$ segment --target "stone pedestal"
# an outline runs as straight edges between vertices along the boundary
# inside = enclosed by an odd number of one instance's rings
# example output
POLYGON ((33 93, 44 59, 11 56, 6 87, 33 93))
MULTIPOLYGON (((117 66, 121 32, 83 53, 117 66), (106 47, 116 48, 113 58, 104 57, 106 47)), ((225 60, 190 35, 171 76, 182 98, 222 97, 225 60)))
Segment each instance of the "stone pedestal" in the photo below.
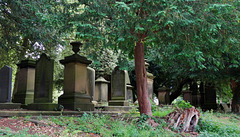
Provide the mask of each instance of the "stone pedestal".
POLYGON ((182 90, 183 96, 183 100, 187 102, 187 101, 191 103, 192 101, 192 92, 189 90, 184 90, 183 92, 182 90))
POLYGON ((18 64, 19 70, 17 73, 15 82, 15 86, 14 88, 15 92, 13 96, 13 102, 16 103, 20 103, 23 105, 27 105, 33 103, 34 95, 34 90, 35 76, 35 72, 36 62, 32 60, 23 60, 18 64))
POLYGON ((161 87, 163 88, 159 88, 158 91, 158 96, 159 104, 164 104, 165 105, 170 104, 170 96, 169 92, 170 94, 170 89, 165 87, 161 87))
POLYGON ((37 61, 36 66, 35 80, 34 91, 34 103, 27 105, 28 109, 39 110, 46 110, 50 111, 53 110, 57 110, 58 106, 58 104, 54 104, 53 101, 53 75, 54 65, 54 61, 47 56, 47 55, 43 53, 37 61))
POLYGON ((94 100, 98 102, 98 106, 107 106, 108 104, 108 85, 110 82, 105 80, 103 77, 103 73, 102 75, 103 70, 99 70, 101 74, 100 73, 100 77, 95 81, 95 93, 94 100))
POLYGON ((74 110, 88 111, 92 111, 94 110, 94 106, 91 101, 91 97, 87 93, 87 67, 92 61, 86 59, 88 58, 78 55, 77 52, 79 51, 79 47, 81 43, 77 42, 72 42, 71 45, 73 46, 73 50, 75 53, 74 55, 66 57, 65 58, 64 60, 60 60, 60 63, 64 65, 64 94, 62 95, 58 98, 58 102, 59 104, 64 106, 64 108, 74 110), (78 45, 78 48, 74 48, 77 47, 78 45))

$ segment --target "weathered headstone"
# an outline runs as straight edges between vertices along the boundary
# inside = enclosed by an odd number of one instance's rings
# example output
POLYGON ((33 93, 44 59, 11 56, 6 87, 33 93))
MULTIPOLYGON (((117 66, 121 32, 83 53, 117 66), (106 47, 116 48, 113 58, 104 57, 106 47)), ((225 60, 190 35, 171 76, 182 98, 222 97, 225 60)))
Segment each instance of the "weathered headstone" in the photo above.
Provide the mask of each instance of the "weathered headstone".
POLYGON ((132 86, 128 84, 127 87, 127 100, 132 103, 133 103, 133 86, 132 86))
POLYGON ((8 66, 4 66, 0 71, 0 103, 12 102, 11 101, 11 95, 12 79, 12 68, 11 68, 8 66))
POLYGON ((87 67, 87 82, 88 80, 87 85, 87 94, 91 97, 91 101, 92 101, 95 93, 95 70, 93 68, 89 67, 87 67))
MULTIPOLYGON (((151 73, 147 72, 147 82, 148 92, 149 98, 153 100, 153 84, 155 76, 151 73)), ((145 62, 145 66, 147 70, 149 66, 149 63, 145 62)))
POLYGON ((11 103, 11 96, 12 80, 12 68, 8 66, 4 66, 1 70, 0 68, 0 109, 7 109, 20 108, 20 104, 15 104, 11 103))
POLYGON ((99 76, 100 76, 95 82, 95 91, 94 100, 98 102, 98 106, 106 106, 108 105, 107 101, 108 103, 108 84, 111 82, 106 81, 103 77, 103 72, 104 72, 103 70, 99 70, 99 76))
POLYGON ((170 104, 170 96, 169 92, 170 94, 170 89, 165 87, 162 87, 158 89, 158 96, 159 104, 166 104, 164 105, 170 104))
POLYGON ((59 97, 58 100, 58 104, 60 104, 64 106, 64 108, 74 110, 88 111, 92 111, 94 110, 94 106, 91 101, 91 98, 87 92, 88 79, 87 74, 87 66, 93 62, 89 60, 85 57, 79 55, 76 53, 80 50, 79 48, 81 44, 80 42, 72 42, 71 44, 73 47, 74 54, 70 56, 66 56, 64 60, 60 60, 60 63, 64 65, 64 94, 59 97))
POLYGON ((115 68, 112 73, 111 80, 111 100, 109 102, 109 106, 129 106, 129 102, 127 100, 127 85, 128 81, 127 76, 127 71, 125 70, 120 70, 118 66, 115 68))
POLYGON ((35 78, 34 99, 34 103, 29 105, 29 109, 44 110, 56 110, 58 106, 57 104, 52 103, 53 101, 53 74, 54 64, 53 60, 48 57, 47 56, 47 55, 43 53, 40 57, 40 58, 41 59, 37 60, 35 78))
POLYGON ((223 109, 225 113, 227 113, 231 112, 231 108, 229 103, 229 105, 225 103, 221 103, 220 105, 223 109))
POLYGON ((33 103, 34 95, 35 74, 35 72, 36 62, 32 60, 22 60, 18 65, 18 72, 16 73, 15 86, 14 84, 13 102, 16 103, 20 103, 23 105, 27 105, 33 103))

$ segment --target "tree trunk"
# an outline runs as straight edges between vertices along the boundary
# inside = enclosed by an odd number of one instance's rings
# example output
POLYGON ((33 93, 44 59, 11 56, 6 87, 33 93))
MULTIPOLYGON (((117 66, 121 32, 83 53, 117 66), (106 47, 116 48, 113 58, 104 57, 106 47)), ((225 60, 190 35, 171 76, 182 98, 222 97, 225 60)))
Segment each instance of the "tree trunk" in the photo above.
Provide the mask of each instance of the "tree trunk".
POLYGON ((240 82, 237 82, 233 80, 231 80, 231 87, 233 95, 232 102, 232 112, 236 113, 240 113, 240 82))
POLYGON ((144 51, 144 46, 142 42, 138 41, 139 42, 136 42, 134 54, 135 56, 135 66, 136 78, 137 94, 139 106, 140 112, 140 114, 145 114, 151 116, 152 116, 151 105, 148 94, 147 85, 147 73, 145 68, 144 51))
POLYGON ((168 128, 174 127, 172 128, 176 131, 185 132, 191 132, 196 130, 196 127, 198 123, 200 116, 200 111, 196 109, 194 108, 196 107, 190 107, 192 108, 187 108, 184 110, 178 108, 174 111, 170 113, 166 116, 165 116, 167 124, 168 123, 168 128))
POLYGON ((178 85, 176 89, 170 96, 170 104, 179 96, 181 95, 183 87, 185 84, 191 81, 191 79, 187 78, 185 79, 183 79, 178 85))

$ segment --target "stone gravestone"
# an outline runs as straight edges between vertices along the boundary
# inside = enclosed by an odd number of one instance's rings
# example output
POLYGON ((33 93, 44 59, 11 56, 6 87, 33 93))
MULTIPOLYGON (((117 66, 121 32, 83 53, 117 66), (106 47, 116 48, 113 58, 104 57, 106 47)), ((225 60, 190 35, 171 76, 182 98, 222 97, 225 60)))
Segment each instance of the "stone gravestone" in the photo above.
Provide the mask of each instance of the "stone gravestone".
POLYGON ((88 80, 87 85, 87 93, 91 98, 91 102, 93 100, 95 92, 95 70, 93 68, 89 67, 87 67, 87 82, 88 80))
POLYGON ((230 105, 228 106, 229 105, 225 103, 221 103, 220 105, 223 109, 225 113, 227 113, 231 112, 231 108, 230 105))
POLYGON ((72 42, 71 44, 73 48, 74 54, 70 56, 65 57, 64 60, 60 60, 60 63, 64 65, 64 94, 59 97, 58 99, 58 103, 64 106, 64 108, 70 109, 72 110, 89 111, 93 111, 94 109, 94 105, 92 104, 90 95, 87 92, 88 81, 87 72, 87 66, 93 62, 84 57, 77 54, 78 53, 80 49, 79 48, 82 44, 79 42, 72 42))
POLYGON ((14 84, 13 102, 16 103, 21 103, 22 105, 22 107, 24 107, 29 104, 33 103, 34 95, 35 74, 35 72, 36 62, 32 60, 22 60, 18 65, 18 72, 16 73, 15 86, 14 84))
POLYGON ((12 68, 8 67, 9 66, 4 66, 0 71, 0 103, 12 102, 11 101, 11 95, 12 79, 12 68))
MULTIPOLYGON (((147 82, 148 92, 149 98, 153 100, 153 88, 154 90, 153 85, 155 76, 151 73, 147 72, 147 82)), ((150 64, 146 62, 146 61, 145 59, 145 63, 146 71, 148 69, 149 65, 150 64)))
POLYGON ((133 86, 132 86, 128 84, 127 87, 127 100, 132 103, 133 103, 133 86))
POLYGON ((40 57, 40 58, 41 59, 37 60, 35 78, 34 99, 34 103, 30 104, 28 108, 30 109, 41 110, 56 110, 58 106, 57 104, 52 103, 53 101, 53 74, 54 64, 53 60, 48 57, 47 56, 47 55, 43 53, 40 57))
POLYGON ((111 100, 109 102, 109 106, 129 106, 129 102, 127 100, 127 94, 126 96, 127 90, 127 83, 130 83, 129 78, 127 78, 127 71, 125 70, 119 70, 119 66, 116 66, 112 73, 111 80, 111 100))
POLYGON ((7 109, 20 108, 20 104, 14 103, 16 104, 12 103, 11 102, 11 96, 12 80, 12 68, 8 66, 4 66, 0 71, 0 109, 7 109))

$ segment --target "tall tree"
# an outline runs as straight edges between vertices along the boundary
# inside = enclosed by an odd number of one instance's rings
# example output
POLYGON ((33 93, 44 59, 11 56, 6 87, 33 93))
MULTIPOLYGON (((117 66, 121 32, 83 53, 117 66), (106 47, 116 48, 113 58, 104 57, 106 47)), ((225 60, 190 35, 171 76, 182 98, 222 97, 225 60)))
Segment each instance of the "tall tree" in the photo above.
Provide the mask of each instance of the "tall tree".
POLYGON ((235 50, 239 48, 239 9, 235 7, 239 6, 239 2, 234 0, 230 2, 222 1, 196 1, 174 0, 167 1, 163 0, 142 0, 138 1, 122 0, 82 0, 71 3, 68 8, 71 15, 69 24, 75 29, 76 38, 89 41, 88 45, 101 41, 103 45, 121 49, 126 52, 131 56, 134 55, 135 61, 136 80, 138 101, 139 101, 140 113, 144 113, 148 115, 152 115, 151 108, 147 92, 146 72, 144 62, 144 51, 147 49, 161 49, 155 55, 160 58, 164 58, 164 65, 174 70, 181 69, 176 72, 183 76, 188 77, 189 71, 193 77, 197 74, 205 73, 207 77, 209 73, 216 72, 225 66, 224 57, 233 56, 233 60, 228 60, 234 62, 239 53, 235 50), (232 51, 237 54, 229 54, 229 51, 232 51))

